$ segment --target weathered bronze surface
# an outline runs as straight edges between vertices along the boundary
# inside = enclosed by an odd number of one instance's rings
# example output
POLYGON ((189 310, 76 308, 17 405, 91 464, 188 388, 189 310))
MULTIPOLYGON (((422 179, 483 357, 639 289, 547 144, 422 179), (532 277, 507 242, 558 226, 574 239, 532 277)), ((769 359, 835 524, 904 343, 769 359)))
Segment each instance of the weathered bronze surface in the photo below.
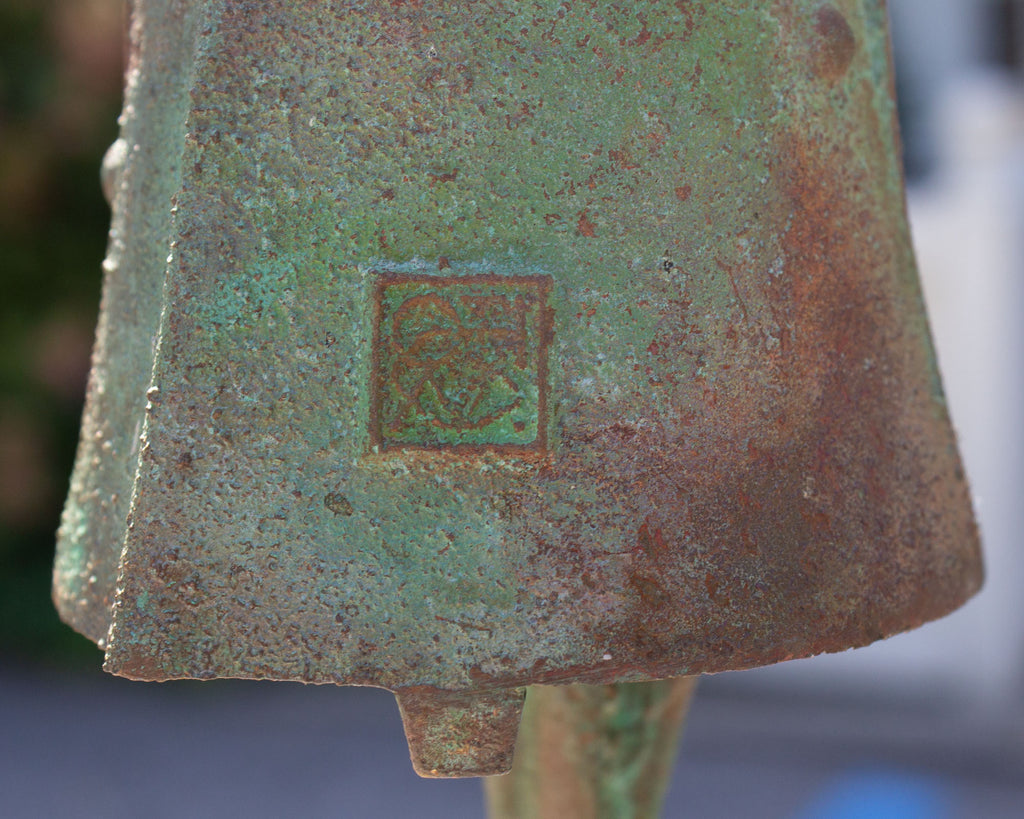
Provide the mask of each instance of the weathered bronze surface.
POLYGON ((137 0, 123 137, 128 147, 116 203, 106 295, 81 449, 58 549, 55 596, 69 623, 107 644, 106 669, 137 679, 250 677, 382 686, 397 691, 420 772, 446 775, 492 773, 507 768, 525 684, 636 681, 736 669, 865 644, 948 613, 977 590, 982 579, 976 532, 929 338, 906 227, 883 0, 717 0, 713 2, 347 2, 137 0))
POLYGON ((103 170, 104 191, 114 210, 107 254, 101 311, 76 462, 60 528, 54 571, 53 599, 63 620, 101 646, 105 645, 134 477, 137 467, 146 391, 149 385, 160 316, 163 285, 171 237, 171 202, 181 183, 181 167, 196 16, 190 0, 134 0, 120 139, 106 155, 103 170))
POLYGON ((531 819, 545 817, 656 819, 659 815, 674 760, 678 734, 695 687, 696 677, 660 681, 599 686, 531 686, 523 713, 514 762, 510 775, 485 779, 490 819, 531 819))

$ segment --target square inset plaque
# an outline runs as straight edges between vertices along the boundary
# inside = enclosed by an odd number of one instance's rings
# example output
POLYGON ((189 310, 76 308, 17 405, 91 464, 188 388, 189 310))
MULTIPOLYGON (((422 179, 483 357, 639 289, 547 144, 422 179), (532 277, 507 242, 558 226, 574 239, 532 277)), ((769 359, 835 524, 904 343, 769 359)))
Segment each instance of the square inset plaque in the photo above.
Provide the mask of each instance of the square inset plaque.
POLYGON ((376 291, 371 412, 371 439, 380 447, 452 448, 463 447, 541 451, 545 450, 545 432, 548 325, 546 304, 550 281, 547 277, 485 275, 460 277, 385 275, 380 278, 376 291))

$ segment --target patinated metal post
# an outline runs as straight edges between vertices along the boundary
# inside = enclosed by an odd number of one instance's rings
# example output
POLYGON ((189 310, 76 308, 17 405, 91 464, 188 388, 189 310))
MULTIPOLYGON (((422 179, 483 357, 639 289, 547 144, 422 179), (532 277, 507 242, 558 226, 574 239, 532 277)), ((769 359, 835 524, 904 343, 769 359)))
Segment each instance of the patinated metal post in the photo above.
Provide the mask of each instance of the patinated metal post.
POLYGON ((696 684, 696 677, 671 680, 598 686, 531 686, 525 705, 514 764, 508 775, 484 779, 490 815, 494 819, 540 819, 544 817, 572 817, 576 819, 656 819, 667 788, 679 733, 696 684))
MULTIPOLYGON (((425 776, 493 775, 509 769, 526 686, 588 684, 592 693, 539 693, 537 712, 574 726, 662 711, 670 717, 651 747, 665 747, 690 684, 655 681, 747 667, 865 644, 952 611, 981 585, 977 534, 929 340, 905 218, 882 0, 654 0, 641 6, 587 2, 367 2, 306 4, 274 0, 136 0, 105 301, 78 463, 58 544, 54 594, 65 619, 105 647, 108 671, 137 679, 243 677, 388 687, 398 696, 416 769, 425 776)), ((608 791, 582 759, 577 794, 595 806, 642 802, 639 784, 608 791)), ((523 766, 556 769, 546 723, 527 730, 523 766)), ((516 782, 492 791, 499 810, 544 811, 546 783, 533 805, 516 782)), ((656 782, 659 766, 638 747, 619 782, 656 782)), ((614 758, 614 742, 593 758, 614 758)))

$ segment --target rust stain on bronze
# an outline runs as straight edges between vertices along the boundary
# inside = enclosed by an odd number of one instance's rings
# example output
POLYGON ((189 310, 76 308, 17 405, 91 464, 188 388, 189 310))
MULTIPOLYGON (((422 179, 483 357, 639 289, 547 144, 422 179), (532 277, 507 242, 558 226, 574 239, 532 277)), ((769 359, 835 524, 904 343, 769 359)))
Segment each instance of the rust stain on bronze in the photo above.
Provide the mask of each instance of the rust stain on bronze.
MULTIPOLYGON (((584 210, 578 214, 577 229, 578 233, 587 238, 594 238, 597 236, 595 224, 588 218, 588 211, 584 210)), ((615 152, 609 152, 609 157, 615 152)))
POLYGON ((821 38, 813 47, 815 58, 815 69, 823 78, 834 81, 840 78, 847 70, 853 58, 857 44, 855 36, 843 14, 830 4, 825 4, 815 14, 814 32, 821 38))

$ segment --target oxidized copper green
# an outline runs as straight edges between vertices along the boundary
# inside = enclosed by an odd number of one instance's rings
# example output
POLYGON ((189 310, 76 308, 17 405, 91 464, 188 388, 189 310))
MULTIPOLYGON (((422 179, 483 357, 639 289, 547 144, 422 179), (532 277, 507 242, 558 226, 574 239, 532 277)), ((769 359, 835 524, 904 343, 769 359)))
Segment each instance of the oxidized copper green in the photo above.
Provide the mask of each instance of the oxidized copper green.
POLYGON ((181 161, 189 99, 188 79, 194 45, 196 13, 189 0, 134 0, 120 137, 104 159, 104 190, 114 210, 104 270, 103 298, 76 461, 58 538, 53 590, 54 601, 62 619, 101 646, 105 645, 134 477, 138 462, 146 390, 149 385, 160 319, 164 276, 171 240, 171 201, 181 185, 181 161))
POLYGON ((864 644, 948 613, 976 591, 982 579, 976 531, 929 339, 905 219, 883 1, 721 0, 714 2, 334 2, 137 0, 123 135, 127 149, 115 209, 104 309, 78 464, 58 547, 55 594, 65 619, 106 646, 106 669, 135 679, 250 677, 383 686, 397 692, 418 771, 429 775, 490 774, 508 768, 524 686, 537 683, 637 681, 737 669, 864 644))

